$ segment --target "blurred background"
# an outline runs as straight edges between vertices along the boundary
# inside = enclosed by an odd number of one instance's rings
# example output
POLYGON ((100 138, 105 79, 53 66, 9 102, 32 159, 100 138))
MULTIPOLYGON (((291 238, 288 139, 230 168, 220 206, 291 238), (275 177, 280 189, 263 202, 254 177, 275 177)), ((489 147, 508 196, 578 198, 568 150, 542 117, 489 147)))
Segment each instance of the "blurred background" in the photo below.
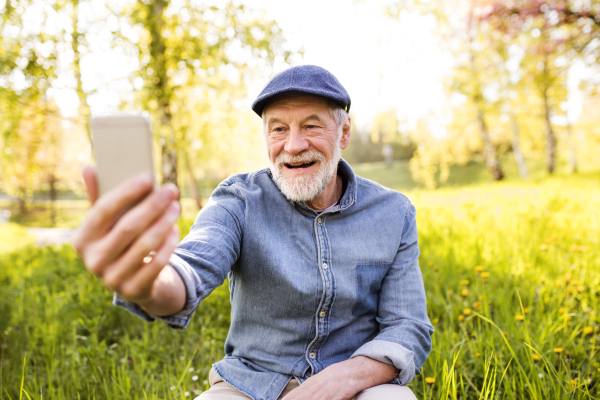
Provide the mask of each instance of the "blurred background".
POLYGON ((270 76, 292 65, 317 64, 335 73, 352 97, 353 139, 343 155, 362 175, 403 191, 511 180, 535 180, 554 174, 586 173, 600 169, 599 95, 600 3, 595 0, 470 0, 460 1, 412 0, 256 1, 145 0, 139 1, 86 0, 0 0, 0 219, 34 227, 77 227, 88 207, 80 175, 81 165, 94 163, 89 128, 89 116, 117 111, 148 110, 153 116, 157 171, 163 181, 176 182, 183 191, 185 212, 193 216, 221 180, 232 174, 268 166, 259 118, 250 111, 250 104, 270 76))

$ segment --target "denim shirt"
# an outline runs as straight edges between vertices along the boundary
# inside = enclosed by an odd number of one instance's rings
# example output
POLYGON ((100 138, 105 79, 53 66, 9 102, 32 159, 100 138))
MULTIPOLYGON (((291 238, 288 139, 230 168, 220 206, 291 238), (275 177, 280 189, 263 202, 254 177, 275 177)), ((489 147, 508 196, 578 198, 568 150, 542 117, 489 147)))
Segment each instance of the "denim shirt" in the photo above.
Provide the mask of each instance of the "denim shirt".
POLYGON ((430 351, 433 329, 427 316, 425 292, 418 261, 419 249, 414 207, 404 195, 355 175, 347 163, 342 159, 337 170, 347 180, 347 187, 339 204, 318 215, 302 202, 292 203, 285 198, 274 182, 268 169, 230 177, 219 185, 204 208, 200 211, 190 232, 179 245, 170 262, 183 278, 187 291, 187 301, 184 310, 167 318, 149 315, 136 305, 115 297, 115 303, 148 321, 159 319, 178 329, 186 329, 193 313, 201 301, 229 277, 231 307, 231 325, 225 344, 226 357, 213 366, 223 380, 254 399, 275 400, 293 376, 301 382, 331 365, 358 356, 364 356, 393 365, 401 372, 391 383, 408 384, 419 371, 430 351))

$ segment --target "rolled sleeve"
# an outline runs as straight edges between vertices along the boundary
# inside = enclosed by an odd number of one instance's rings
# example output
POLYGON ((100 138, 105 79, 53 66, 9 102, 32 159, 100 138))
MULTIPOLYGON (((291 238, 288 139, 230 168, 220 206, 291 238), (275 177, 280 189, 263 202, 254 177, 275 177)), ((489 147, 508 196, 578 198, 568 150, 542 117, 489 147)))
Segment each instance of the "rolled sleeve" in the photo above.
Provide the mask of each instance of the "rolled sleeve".
POLYGON ((406 213, 401 242, 393 263, 383 280, 380 292, 378 307, 377 320, 379 324, 379 332, 374 339, 360 347, 351 357, 364 356, 392 365, 399 369, 399 376, 391 382, 406 385, 418 374, 431 349, 431 336, 434 330, 427 315, 427 306, 423 281, 418 261, 419 254, 415 207, 409 204, 406 213))
POLYGON ((158 320, 165 322, 169 327, 180 330, 187 330, 193 314, 201 302, 205 298, 217 287, 223 283, 232 266, 238 259, 241 246, 244 204, 243 199, 230 185, 222 183, 215 191, 208 203, 199 213, 189 234, 185 237, 169 260, 169 264, 176 270, 183 280, 186 290, 186 303, 184 308, 176 314, 169 316, 160 316, 149 314, 138 305, 124 300, 115 294, 113 304, 123 308, 145 321, 151 322, 158 320))

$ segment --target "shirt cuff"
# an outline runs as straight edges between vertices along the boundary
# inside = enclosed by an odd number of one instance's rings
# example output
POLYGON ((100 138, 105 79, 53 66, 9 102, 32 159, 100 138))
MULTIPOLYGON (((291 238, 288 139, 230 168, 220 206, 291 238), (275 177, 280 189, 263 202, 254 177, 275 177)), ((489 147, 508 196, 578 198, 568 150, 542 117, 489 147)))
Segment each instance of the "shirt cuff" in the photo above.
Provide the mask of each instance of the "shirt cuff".
POLYGON ((414 353, 402 346, 396 343, 382 340, 373 340, 366 343, 354 352, 350 358, 361 356, 365 356, 384 363, 394 365, 400 371, 398 377, 394 378, 390 383, 405 385, 409 383, 415 376, 414 353))
POLYGON ((126 301, 116 294, 114 295, 113 304, 127 310, 136 316, 148 322, 152 322, 155 320, 160 320, 166 323, 170 327, 179 330, 186 330, 190 323, 192 315, 200 303, 200 299, 197 294, 200 286, 200 279, 197 274, 189 264, 173 253, 169 259, 169 263, 178 273, 181 277, 185 285, 186 291, 186 303, 184 308, 179 312, 170 316, 159 316, 148 313, 136 304, 126 301))

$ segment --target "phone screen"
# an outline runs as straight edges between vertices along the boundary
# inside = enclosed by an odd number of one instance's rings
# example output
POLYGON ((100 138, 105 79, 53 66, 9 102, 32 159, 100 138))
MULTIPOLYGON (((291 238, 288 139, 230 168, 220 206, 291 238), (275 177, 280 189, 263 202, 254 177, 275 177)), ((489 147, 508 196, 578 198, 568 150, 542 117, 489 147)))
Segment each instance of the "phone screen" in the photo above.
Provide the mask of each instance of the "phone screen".
POLYGON ((155 177, 152 147, 152 135, 149 115, 145 113, 140 114, 121 114, 92 117, 91 126, 94 153, 97 165, 98 189, 101 196, 126 180, 145 171, 155 177))

